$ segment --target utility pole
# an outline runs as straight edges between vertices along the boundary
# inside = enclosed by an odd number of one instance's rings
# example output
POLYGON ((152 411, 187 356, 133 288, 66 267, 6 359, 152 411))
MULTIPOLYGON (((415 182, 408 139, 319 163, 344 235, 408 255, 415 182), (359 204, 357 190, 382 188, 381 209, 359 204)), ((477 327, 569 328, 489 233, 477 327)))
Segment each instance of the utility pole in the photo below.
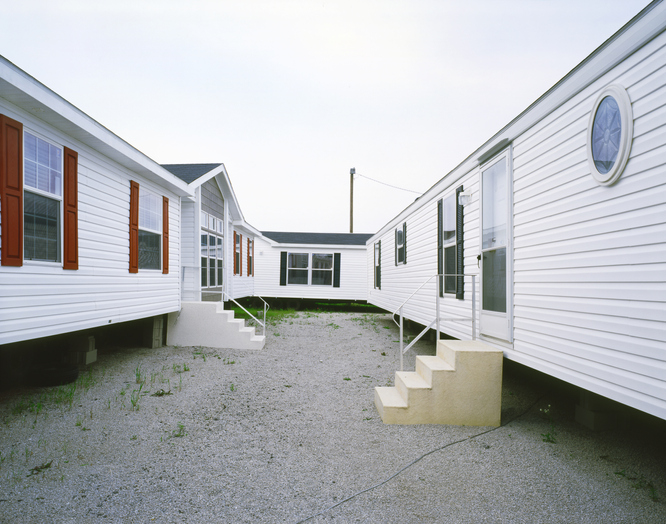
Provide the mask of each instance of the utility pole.
POLYGON ((355 171, 355 168, 351 168, 350 171, 350 233, 353 233, 353 183, 355 171))

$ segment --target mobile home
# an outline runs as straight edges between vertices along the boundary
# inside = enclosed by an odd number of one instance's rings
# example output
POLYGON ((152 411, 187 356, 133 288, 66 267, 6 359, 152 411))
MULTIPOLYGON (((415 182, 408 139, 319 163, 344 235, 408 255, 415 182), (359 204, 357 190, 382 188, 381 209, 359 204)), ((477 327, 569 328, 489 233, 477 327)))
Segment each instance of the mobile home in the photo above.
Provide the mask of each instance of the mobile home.
POLYGON ((45 86, 0 56, 0 188, 1 222, 0 245, 0 345, 75 332, 122 322, 164 315, 180 309, 180 198, 189 196, 187 185, 45 86))
POLYGON ((265 297, 365 301, 367 297, 365 243, 371 234, 282 232, 265 231, 255 240, 257 273, 255 279, 255 294, 265 297))
MULTIPOLYGON (((505 357, 570 383, 586 391, 666 419, 666 164, 666 4, 654 1, 536 101, 367 241, 368 301, 390 311, 402 310, 405 317, 427 326, 434 320, 438 294, 442 332, 465 341, 474 338, 502 351, 505 357)), ((580 419, 593 416, 594 407, 580 406, 580 419)))

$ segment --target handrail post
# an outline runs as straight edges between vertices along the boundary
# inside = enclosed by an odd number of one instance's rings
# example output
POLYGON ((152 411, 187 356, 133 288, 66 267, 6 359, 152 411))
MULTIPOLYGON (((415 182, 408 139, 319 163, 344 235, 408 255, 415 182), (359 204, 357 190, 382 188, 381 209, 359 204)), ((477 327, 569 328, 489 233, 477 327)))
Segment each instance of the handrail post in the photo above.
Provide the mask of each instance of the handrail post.
POLYGON ((263 309, 263 321, 262 332, 262 336, 265 336, 266 332, 266 328, 267 318, 266 319, 267 313, 267 308, 266 310, 267 305, 266 301, 262 300, 264 302, 263 309))
POLYGON ((436 293, 436 340, 435 345, 436 351, 440 337, 440 304, 439 283, 440 278, 438 274, 436 281, 435 289, 436 293))
POLYGON ((472 340, 476 340, 476 278, 475 280, 476 275, 473 274, 471 275, 472 279, 472 340))
POLYGON ((400 317, 400 370, 403 371, 403 344, 404 346, 403 337, 403 315, 402 306, 399 311, 400 317))

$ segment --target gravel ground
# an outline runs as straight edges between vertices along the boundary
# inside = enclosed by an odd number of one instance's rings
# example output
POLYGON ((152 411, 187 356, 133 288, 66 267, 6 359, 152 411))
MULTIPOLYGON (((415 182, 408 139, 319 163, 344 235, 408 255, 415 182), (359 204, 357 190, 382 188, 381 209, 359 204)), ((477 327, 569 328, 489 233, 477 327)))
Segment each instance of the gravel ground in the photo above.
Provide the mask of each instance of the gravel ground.
MULTIPOLYGON (((625 430, 593 433, 574 423, 572 399, 546 389, 546 384, 530 381, 517 370, 505 369, 502 428, 439 426, 384 426, 374 406, 374 386, 392 385, 394 372, 398 368, 397 329, 387 315, 348 313, 300 313, 268 327, 267 345, 263 351, 218 350, 187 347, 164 347, 156 350, 116 348, 100 351, 98 361, 84 370, 74 387, 17 389, 0 393, 0 523, 160 522, 165 523, 322 522, 565 523, 666 523, 666 458, 663 421, 644 420, 625 430), (548 435, 556 442, 543 442, 548 435)), ((415 348, 419 354, 433 354, 433 344, 422 340, 415 348)), ((413 352, 406 358, 406 369, 414 369, 413 352)))

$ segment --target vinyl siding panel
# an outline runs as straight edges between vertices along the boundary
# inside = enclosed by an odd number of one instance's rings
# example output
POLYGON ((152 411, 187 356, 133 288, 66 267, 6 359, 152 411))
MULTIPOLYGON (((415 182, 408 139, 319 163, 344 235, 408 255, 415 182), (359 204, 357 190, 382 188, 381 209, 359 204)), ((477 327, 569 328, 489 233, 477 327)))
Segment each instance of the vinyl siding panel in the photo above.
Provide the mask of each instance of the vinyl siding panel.
POLYGON ((509 357, 614 399, 666 418, 666 190, 663 166, 666 159, 666 73, 663 65, 666 60, 665 38, 662 34, 514 142, 514 301, 514 347, 506 352, 509 357), (634 137, 630 157, 621 179, 611 187, 598 186, 589 172, 586 147, 589 113, 600 91, 611 82, 623 85, 630 95, 634 120, 634 137))
POLYGON ((79 270, 62 270, 63 265, 26 261, 21 268, 0 267, 0 286, 3 291, 0 300, 0 344, 26 340, 158 315, 179 309, 180 239, 180 198, 174 194, 115 164, 99 153, 41 122, 18 108, 0 99, 0 111, 22 122, 27 130, 31 130, 61 146, 66 146, 78 152, 78 222, 79 270), (170 274, 164 275, 159 271, 139 271, 138 275, 128 273, 129 241, 129 180, 137 180, 142 188, 169 198, 170 258, 170 274))

